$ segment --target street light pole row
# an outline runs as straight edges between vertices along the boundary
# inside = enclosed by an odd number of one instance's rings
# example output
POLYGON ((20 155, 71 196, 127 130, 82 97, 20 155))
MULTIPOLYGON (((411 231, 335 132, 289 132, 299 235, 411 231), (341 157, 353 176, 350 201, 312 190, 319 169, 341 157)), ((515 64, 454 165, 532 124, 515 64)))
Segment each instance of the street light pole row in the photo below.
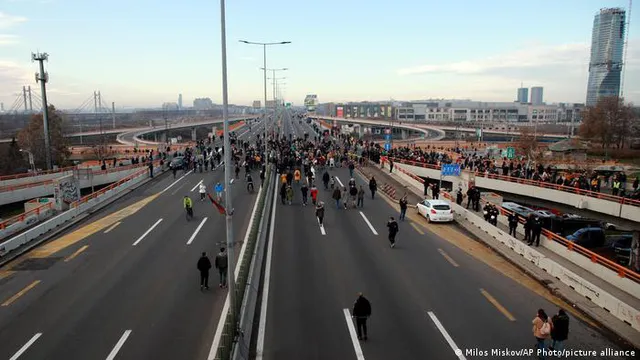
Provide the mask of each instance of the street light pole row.
MULTIPOLYGON (((290 41, 272 42, 254 42, 243 40, 238 40, 242 43, 252 45, 259 45, 263 47, 263 61, 264 81, 264 112, 265 130, 264 134, 265 152, 265 157, 267 157, 267 151, 268 146, 267 137, 267 114, 268 110, 267 105, 267 71, 266 52, 267 46, 279 45, 290 44, 290 41)), ((274 120, 275 118, 275 107, 274 109, 274 120)))

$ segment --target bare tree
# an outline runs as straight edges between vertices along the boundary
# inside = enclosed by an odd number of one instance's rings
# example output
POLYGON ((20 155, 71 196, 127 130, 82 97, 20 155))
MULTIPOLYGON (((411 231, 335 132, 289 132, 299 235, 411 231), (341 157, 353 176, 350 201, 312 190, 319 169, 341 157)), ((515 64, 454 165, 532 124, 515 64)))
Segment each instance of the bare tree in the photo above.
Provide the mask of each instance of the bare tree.
POLYGON ((583 121, 579 129, 579 134, 582 138, 600 141, 602 148, 613 146, 619 148, 624 148, 628 143, 633 134, 634 129, 638 128, 638 119, 630 104, 625 104, 622 98, 614 96, 601 98, 595 106, 587 109, 583 116, 583 121))
MULTIPOLYGON (((28 125, 18 133, 18 142, 21 148, 27 149, 33 153, 36 167, 45 167, 45 153, 44 130, 42 113, 32 115, 28 125)), ((64 125, 62 114, 55 109, 51 104, 49 107, 49 117, 48 121, 50 138, 51 152, 53 162, 59 166, 63 166, 70 154, 67 144, 63 129, 64 125)))

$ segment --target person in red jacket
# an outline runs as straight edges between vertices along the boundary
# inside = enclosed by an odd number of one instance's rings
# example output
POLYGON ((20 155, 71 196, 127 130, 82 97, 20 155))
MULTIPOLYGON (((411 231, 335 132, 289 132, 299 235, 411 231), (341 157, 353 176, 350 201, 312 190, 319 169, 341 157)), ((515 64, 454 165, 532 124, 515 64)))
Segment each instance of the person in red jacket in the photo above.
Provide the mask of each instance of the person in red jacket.
POLYGON ((316 188, 315 184, 312 184, 311 186, 310 193, 312 200, 312 204, 314 204, 314 206, 317 202, 318 189, 316 188))

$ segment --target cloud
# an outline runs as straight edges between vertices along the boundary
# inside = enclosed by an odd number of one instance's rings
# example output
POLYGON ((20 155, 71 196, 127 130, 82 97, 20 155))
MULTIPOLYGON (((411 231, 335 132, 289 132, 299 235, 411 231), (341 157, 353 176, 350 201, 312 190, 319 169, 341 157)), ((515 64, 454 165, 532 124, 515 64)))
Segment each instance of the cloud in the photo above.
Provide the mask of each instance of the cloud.
POLYGON ((440 65, 430 64, 414 67, 400 69, 397 71, 399 75, 407 75, 427 73, 447 73, 471 75, 472 74, 486 74, 503 69, 525 69, 545 67, 549 66, 568 65, 579 66, 588 63, 589 47, 587 44, 574 43, 555 46, 536 45, 528 48, 495 56, 488 57, 481 59, 467 60, 440 65))
POLYGON ((4 34, 0 34, 0 46, 16 44, 18 41, 18 36, 14 35, 4 34))
POLYGON ((19 24, 27 21, 27 18, 19 16, 15 16, 7 14, 3 12, 0 12, 0 29, 7 29, 19 24))

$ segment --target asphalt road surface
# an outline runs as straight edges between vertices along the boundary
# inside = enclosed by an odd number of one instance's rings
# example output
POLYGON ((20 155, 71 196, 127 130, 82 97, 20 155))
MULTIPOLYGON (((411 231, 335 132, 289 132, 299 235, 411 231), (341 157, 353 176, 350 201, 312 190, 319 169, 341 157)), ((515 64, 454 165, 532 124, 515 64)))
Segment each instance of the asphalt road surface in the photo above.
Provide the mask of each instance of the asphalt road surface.
MULTIPOLYGON (((211 194, 216 182, 223 182, 223 168, 211 172, 179 174, 175 180, 169 172, 158 177, 50 242, 0 270, 0 359, 132 359, 207 359, 227 291, 219 288, 217 271, 212 269, 209 280, 210 290, 201 292, 196 264, 202 251, 207 251, 212 261, 226 239, 224 216, 220 215, 208 200, 200 202, 197 185, 202 181, 211 194), (182 199, 187 193, 194 201, 195 219, 186 221, 182 199)), ((233 186, 234 206, 234 235, 237 241, 243 241, 257 195, 246 192, 245 182, 241 179, 233 186)), ((250 133, 246 127, 237 132, 244 137, 253 136, 265 127, 254 125, 250 133)), ((260 183, 256 171, 253 182, 260 183)), ((238 243, 235 255, 241 250, 238 243)))
MULTIPOLYGON (((472 351, 488 351, 486 358, 535 358, 527 355, 498 356, 490 352, 495 349, 528 350, 535 344, 531 322, 539 308, 544 308, 550 316, 557 313, 558 308, 546 299, 463 251, 430 230, 436 227, 453 227, 453 224, 428 224, 422 220, 401 222, 395 249, 389 247, 386 223, 390 215, 398 218, 399 209, 377 196, 374 201, 368 194, 361 209, 338 209, 319 179, 319 198, 325 202, 326 213, 323 227, 318 226, 313 205, 302 206, 300 188, 295 188, 293 205, 283 205, 277 195, 274 233, 267 254, 268 260, 263 291, 266 306, 261 309, 263 318, 258 337, 257 358, 270 360, 289 359, 321 360, 330 359, 453 359, 476 358, 472 351), (354 324, 349 314, 360 290, 370 300, 372 307, 367 343, 358 341, 350 324, 354 324), (456 348, 462 350, 461 356, 455 353, 456 348)), ((591 350, 620 349, 616 345, 578 319, 572 316, 567 349, 591 350)), ((350 176, 346 168, 330 170, 346 187, 350 176)), ((284 131, 308 131, 296 121, 284 124, 284 131)), ((356 180, 367 188, 363 179, 356 176, 356 180)))

